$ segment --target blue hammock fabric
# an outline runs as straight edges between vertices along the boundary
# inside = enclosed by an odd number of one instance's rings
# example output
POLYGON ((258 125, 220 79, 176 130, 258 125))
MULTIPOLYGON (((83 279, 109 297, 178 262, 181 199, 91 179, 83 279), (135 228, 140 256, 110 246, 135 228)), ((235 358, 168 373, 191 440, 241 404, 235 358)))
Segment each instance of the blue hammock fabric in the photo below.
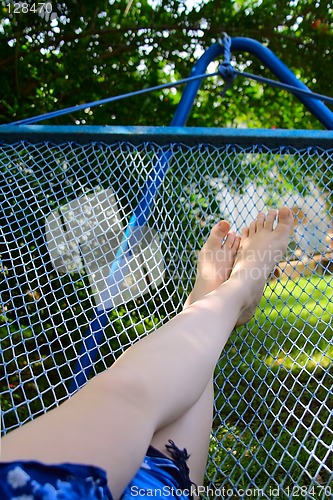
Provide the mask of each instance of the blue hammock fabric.
MULTIPOLYGON (((0 500, 57 500, 113 500, 112 495, 108 487, 106 472, 99 467, 77 464, 63 464, 49 465, 34 461, 17 461, 0 464, 0 500)), ((171 440, 166 446, 172 456, 172 460, 154 448, 150 446, 138 472, 124 492, 121 499, 126 500, 137 497, 141 499, 153 498, 162 500, 167 499, 187 500, 192 498, 191 494, 195 486, 190 480, 188 467, 186 461, 189 456, 186 450, 180 451, 171 440)))

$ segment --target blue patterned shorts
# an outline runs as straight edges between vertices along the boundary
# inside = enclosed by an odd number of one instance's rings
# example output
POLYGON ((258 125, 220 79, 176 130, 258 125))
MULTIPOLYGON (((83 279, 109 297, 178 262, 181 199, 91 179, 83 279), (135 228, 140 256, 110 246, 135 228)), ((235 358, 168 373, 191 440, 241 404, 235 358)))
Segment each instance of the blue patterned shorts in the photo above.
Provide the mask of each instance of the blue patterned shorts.
MULTIPOLYGON (((18 461, 7 463, 0 463, 0 500, 112 500, 112 495, 107 485, 106 472, 98 467, 78 464, 69 464, 49 465, 34 461, 18 461)), ((171 454, 172 460, 150 446, 138 472, 132 481, 125 490, 121 498, 127 500, 131 498, 146 499, 153 499, 183 500, 192 498, 193 483, 189 480, 189 470, 186 463, 188 456, 186 450, 180 451, 171 440, 166 446, 171 454)))

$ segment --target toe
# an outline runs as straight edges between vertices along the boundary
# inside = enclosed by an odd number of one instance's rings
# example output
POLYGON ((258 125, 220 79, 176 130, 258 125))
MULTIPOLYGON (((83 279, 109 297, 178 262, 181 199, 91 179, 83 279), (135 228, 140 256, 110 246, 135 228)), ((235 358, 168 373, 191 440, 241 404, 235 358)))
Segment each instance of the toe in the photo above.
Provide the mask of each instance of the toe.
POLYGON ((238 251, 240 244, 241 240, 240 236, 235 236, 234 242, 232 248, 232 250, 236 253, 238 251))
POLYGON ((222 220, 214 226, 213 227, 205 245, 213 250, 214 248, 219 249, 221 246, 223 239, 227 237, 228 234, 230 229, 230 225, 228 221, 222 220))
POLYGON ((261 212, 260 212, 257 217, 257 230, 258 232, 264 229, 266 218, 265 214, 261 212))
POLYGON ((249 226, 249 235, 251 236, 256 233, 257 228, 257 224, 255 219, 254 221, 251 222, 249 226))
POLYGON ((287 226, 291 229, 293 227, 294 219, 293 215, 289 207, 285 206, 279 210, 278 217, 278 227, 282 225, 283 226, 287 226))
POLYGON ((248 238, 249 236, 249 228, 245 227, 242 230, 241 234, 241 238, 242 240, 248 238))
POLYGON ((279 210, 278 217, 278 222, 284 224, 291 226, 292 226, 294 220, 293 215, 289 207, 285 206, 279 210))
POLYGON ((235 233, 231 231, 228 234, 224 243, 224 246, 229 249, 231 249, 233 247, 236 237, 235 233))
POLYGON ((276 219, 277 213, 277 211, 273 209, 272 209, 268 211, 268 212, 264 226, 267 230, 271 231, 273 230, 273 226, 276 219))
POLYGON ((229 222, 225 220, 222 220, 213 227, 212 232, 221 238, 222 237, 223 238, 229 233, 230 229, 230 224, 229 222))

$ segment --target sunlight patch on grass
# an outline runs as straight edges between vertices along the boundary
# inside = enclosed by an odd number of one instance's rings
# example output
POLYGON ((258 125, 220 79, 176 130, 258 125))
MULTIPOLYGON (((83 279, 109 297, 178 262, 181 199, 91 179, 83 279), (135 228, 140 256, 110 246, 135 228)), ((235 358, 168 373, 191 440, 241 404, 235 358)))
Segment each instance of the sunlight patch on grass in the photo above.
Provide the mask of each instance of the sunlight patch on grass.
POLYGON ((326 277, 314 276, 310 278, 302 278, 296 283, 291 281, 279 282, 267 287, 256 314, 247 330, 262 343, 263 349, 267 354, 260 358, 272 368, 277 365, 283 366, 289 370, 299 370, 304 367, 310 372, 319 367, 326 368, 333 362, 332 328, 333 306, 333 280, 331 276, 326 277))

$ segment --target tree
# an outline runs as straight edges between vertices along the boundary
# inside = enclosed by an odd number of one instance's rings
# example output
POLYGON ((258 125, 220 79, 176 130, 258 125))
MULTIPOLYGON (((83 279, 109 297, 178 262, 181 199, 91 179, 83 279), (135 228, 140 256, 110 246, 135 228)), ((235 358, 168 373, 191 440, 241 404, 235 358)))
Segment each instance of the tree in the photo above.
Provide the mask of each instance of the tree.
MULTIPOLYGON (((246 36, 254 38, 268 46, 314 91, 329 95, 333 93, 329 62, 332 33, 332 6, 325 0, 264 0, 210 1, 188 7, 182 0, 162 0, 158 2, 121 0, 97 2, 67 0, 52 3, 52 13, 48 12, 51 2, 46 3, 42 12, 23 12, 22 7, 15 14, 12 1, 1 0, 3 18, 0 25, 0 56, 2 100, 0 107, 0 116, 3 123, 103 98, 112 95, 118 95, 188 76, 197 57, 226 31, 231 36, 246 36)), ((244 123, 250 126, 304 128, 320 128, 318 121, 310 115, 298 101, 284 91, 266 87, 239 77, 223 99, 219 95, 223 82, 220 78, 205 80, 188 124, 204 126, 237 126, 244 123)), ((56 119, 52 123, 71 124, 75 123, 129 125, 169 125, 181 94, 181 89, 156 92, 56 119)), ((260 63, 247 54, 238 54, 234 57, 238 66, 254 73, 270 76, 260 63)))

